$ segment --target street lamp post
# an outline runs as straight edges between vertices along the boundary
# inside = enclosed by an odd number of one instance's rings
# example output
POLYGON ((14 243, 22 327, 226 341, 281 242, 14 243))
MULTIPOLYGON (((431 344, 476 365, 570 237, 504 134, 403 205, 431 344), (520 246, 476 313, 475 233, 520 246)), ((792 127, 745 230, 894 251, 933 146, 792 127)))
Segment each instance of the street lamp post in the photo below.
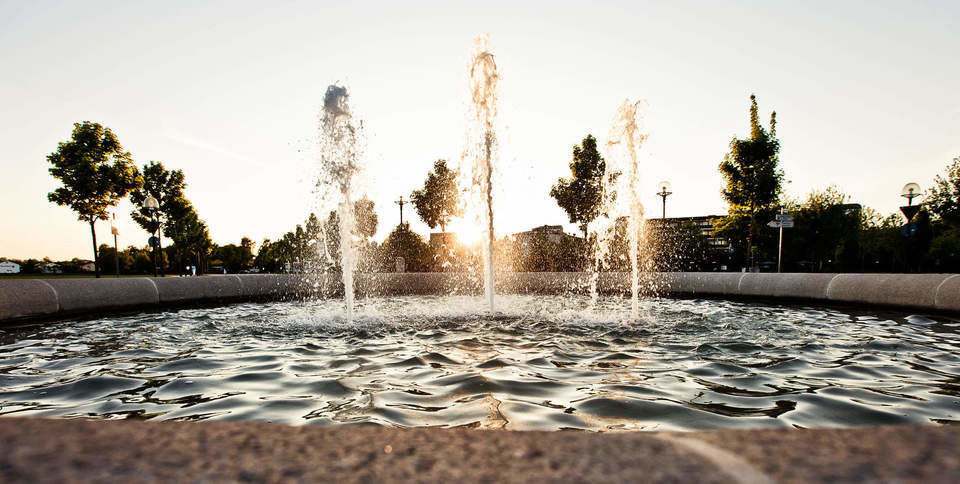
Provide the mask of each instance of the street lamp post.
POLYGON ((411 203, 411 202, 403 200, 402 194, 398 201, 394 201, 395 204, 399 205, 400 209, 400 225, 403 225, 403 206, 406 204, 411 203))
MULTIPOLYGON (((906 218, 907 223, 901 229, 901 234, 907 238, 914 237, 918 231, 916 223, 911 220, 921 207, 920 205, 912 205, 913 199, 922 195, 919 184, 913 183, 908 183, 903 188, 901 192, 901 196, 908 199, 908 205, 899 207, 901 211, 906 218)), ((907 251, 909 252, 912 244, 907 244, 907 251)), ((910 259, 908 254, 906 261, 910 259)))
POLYGON ((156 216, 159 205, 158 201, 150 195, 144 202, 143 207, 150 215, 153 230, 153 234, 149 241, 153 252, 154 272, 154 277, 158 277, 157 256, 157 244, 156 233, 159 229, 159 224, 156 216))
POLYGON ((658 191, 657 195, 662 198, 662 220, 665 220, 665 204, 667 196, 671 195, 672 193, 670 190, 671 187, 669 182, 663 181, 658 184, 658 191))
MULTIPOLYGON (((908 199, 908 207, 913 207, 912 202, 914 198, 922 196, 922 193, 920 187, 917 183, 908 183, 902 188, 901 196, 908 199)), ((904 207, 900 207, 909 222, 913 215, 919 210, 919 206, 916 206, 916 208, 904 210, 904 207)))

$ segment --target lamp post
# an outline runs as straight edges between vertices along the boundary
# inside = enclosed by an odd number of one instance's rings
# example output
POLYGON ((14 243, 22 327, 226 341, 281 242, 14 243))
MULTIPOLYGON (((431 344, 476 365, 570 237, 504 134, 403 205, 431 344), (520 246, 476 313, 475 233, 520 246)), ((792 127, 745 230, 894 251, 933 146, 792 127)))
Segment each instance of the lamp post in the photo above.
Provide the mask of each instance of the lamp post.
MULTIPOLYGON (((907 223, 901 228, 901 234, 907 238, 912 238, 918 233, 918 227, 916 223, 912 222, 912 218, 921 209, 920 205, 913 205, 913 199, 922 195, 919 184, 914 183, 907 183, 903 188, 901 192, 901 196, 908 199, 908 205, 899 207, 901 211, 906 218, 907 223)), ((907 244, 906 249, 907 253, 906 260, 909 261, 914 244, 907 244)))
POLYGON ((154 272, 154 277, 158 277, 157 259, 156 248, 158 244, 158 241, 156 237, 156 233, 159 228, 159 223, 157 222, 156 215, 159 205, 158 201, 153 196, 148 196, 144 202, 142 207, 149 213, 152 222, 153 234, 149 241, 153 252, 154 272))
POLYGON ((395 204, 399 205, 400 209, 400 225, 403 225, 403 206, 406 204, 411 203, 411 202, 403 200, 402 194, 398 201, 394 201, 395 204))
POLYGON ((913 216, 919 210, 920 206, 913 206, 912 202, 914 198, 922 196, 922 193, 920 187, 917 183, 908 183, 902 188, 901 196, 908 199, 908 205, 905 207, 900 207, 906 218, 909 223, 913 216))
POLYGON ((671 186, 669 182, 663 181, 658 184, 658 191, 657 195, 662 198, 662 220, 665 220, 665 204, 667 196, 671 195, 672 193, 670 190, 671 186))

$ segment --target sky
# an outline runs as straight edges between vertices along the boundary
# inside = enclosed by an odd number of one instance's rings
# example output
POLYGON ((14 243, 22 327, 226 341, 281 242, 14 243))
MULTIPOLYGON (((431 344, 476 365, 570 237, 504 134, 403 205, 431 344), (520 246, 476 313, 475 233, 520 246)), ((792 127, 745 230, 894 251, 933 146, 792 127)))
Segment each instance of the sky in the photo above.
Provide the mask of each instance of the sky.
MULTIPOLYGON (((724 214, 718 167, 733 136, 747 136, 749 96, 756 93, 763 121, 776 109, 786 195, 797 198, 835 183, 855 201, 889 214, 901 204, 900 188, 911 181, 926 189, 960 151, 960 28, 960 1, 731 2, 727 1, 625 2, 242 2, 0 1, 0 258, 91 258, 90 229, 67 208, 48 202, 45 196, 59 185, 49 174, 46 156, 70 136, 73 122, 89 120, 110 127, 140 166, 152 160, 186 173, 187 194, 218 244, 278 238, 313 212, 330 209, 313 195, 319 113, 327 86, 336 82, 348 88, 355 115, 363 120, 366 134, 363 186, 379 214, 379 241, 400 221, 395 199, 419 188, 436 158, 459 163, 467 127, 467 64, 474 37, 487 33, 501 73, 495 222, 498 237, 545 224, 563 224, 569 233, 577 230, 547 193, 558 177, 568 176, 572 146, 591 133, 604 143, 617 107, 625 100, 646 99, 646 142, 641 180, 648 214, 660 215, 657 182, 669 180, 675 192, 667 199, 667 216, 724 214)), ((145 245, 148 236, 131 221, 129 201, 118 206, 119 246, 145 245)), ((430 232, 407 205, 403 215, 424 237, 430 232)), ((112 242, 109 223, 98 224, 98 242, 112 242)))

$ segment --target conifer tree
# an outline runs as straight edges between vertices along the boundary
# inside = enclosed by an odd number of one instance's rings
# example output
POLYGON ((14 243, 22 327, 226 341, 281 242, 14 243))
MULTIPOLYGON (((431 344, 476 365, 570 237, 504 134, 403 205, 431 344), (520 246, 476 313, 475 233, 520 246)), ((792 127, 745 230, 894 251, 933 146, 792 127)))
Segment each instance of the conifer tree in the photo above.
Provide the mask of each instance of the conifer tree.
POLYGON ((750 137, 741 139, 734 137, 730 143, 730 150, 719 165, 719 169, 725 180, 725 185, 722 191, 723 198, 728 204, 728 216, 720 230, 726 229, 727 234, 737 237, 737 227, 743 227, 743 222, 747 222, 746 234, 747 244, 747 257, 752 266, 753 252, 753 243, 755 238, 758 215, 765 212, 772 213, 778 203, 782 188, 783 173, 779 167, 779 142, 776 137, 776 112, 771 113, 769 133, 760 125, 756 95, 750 95, 750 137))

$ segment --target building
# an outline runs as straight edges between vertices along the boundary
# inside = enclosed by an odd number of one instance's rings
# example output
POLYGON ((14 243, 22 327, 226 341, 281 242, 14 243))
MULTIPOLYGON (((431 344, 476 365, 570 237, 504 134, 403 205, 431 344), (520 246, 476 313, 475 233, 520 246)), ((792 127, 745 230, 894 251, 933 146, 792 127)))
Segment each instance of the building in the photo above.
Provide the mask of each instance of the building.
POLYGON ((21 272, 21 268, 20 264, 10 261, 0 261, 0 274, 16 274, 21 272))
POLYGON ((553 243, 558 243, 566 238, 573 237, 563 231, 563 227, 560 225, 543 225, 524 232, 513 234, 513 239, 518 242, 523 243, 528 243, 538 236, 546 236, 547 239, 553 243))
POLYGON ((647 225, 652 231, 658 231, 665 227, 675 227, 690 223, 695 224, 698 228, 703 236, 707 237, 709 244, 714 247, 723 248, 729 247, 729 242, 724 238, 714 236, 716 224, 726 216, 720 215, 709 215, 705 216, 660 218, 653 218, 645 220, 647 225))
POLYGON ((80 270, 84 272, 95 272, 96 267, 94 263, 92 262, 88 262, 86 263, 85 263, 80 266, 80 270))
POLYGON ((41 272, 45 274, 59 274, 63 273, 62 267, 58 264, 52 262, 48 262, 41 265, 40 268, 41 272))

